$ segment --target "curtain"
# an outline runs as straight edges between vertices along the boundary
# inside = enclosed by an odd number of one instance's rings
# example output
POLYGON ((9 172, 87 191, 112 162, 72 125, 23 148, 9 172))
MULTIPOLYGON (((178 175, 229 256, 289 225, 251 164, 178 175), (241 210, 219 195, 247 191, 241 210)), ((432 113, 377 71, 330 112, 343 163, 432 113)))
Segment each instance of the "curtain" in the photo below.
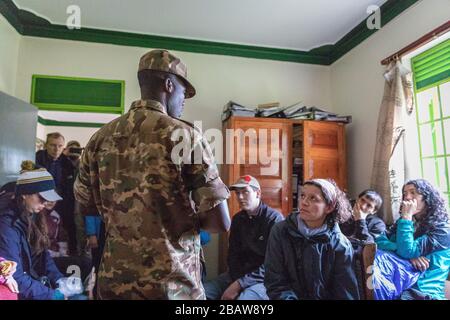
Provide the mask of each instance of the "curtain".
POLYGON ((406 141, 412 141, 407 139, 407 135, 418 134, 406 129, 409 127, 406 123, 413 118, 413 101, 412 78, 411 72, 407 68, 402 65, 401 61, 395 61, 388 66, 384 74, 385 82, 384 92, 379 114, 378 120, 375 151, 371 183, 371 187, 377 191, 383 197, 384 203, 380 213, 381 216, 387 224, 392 224, 398 219, 400 206, 402 197, 402 186, 408 178, 408 155, 406 141))

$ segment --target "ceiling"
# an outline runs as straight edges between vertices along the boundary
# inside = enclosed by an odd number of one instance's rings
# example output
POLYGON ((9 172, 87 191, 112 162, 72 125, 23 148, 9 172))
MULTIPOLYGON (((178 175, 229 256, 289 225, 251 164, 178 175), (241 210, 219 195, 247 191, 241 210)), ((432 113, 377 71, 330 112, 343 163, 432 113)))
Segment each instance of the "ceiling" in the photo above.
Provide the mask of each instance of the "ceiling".
POLYGON ((334 44, 368 16, 367 9, 369 5, 382 5, 387 0, 221 0, 167 0, 161 1, 149 0, 13 0, 17 7, 34 13, 56 24, 64 25, 69 15, 66 13, 68 5, 78 5, 81 10, 81 27, 192 39, 307 51, 328 44, 334 44))

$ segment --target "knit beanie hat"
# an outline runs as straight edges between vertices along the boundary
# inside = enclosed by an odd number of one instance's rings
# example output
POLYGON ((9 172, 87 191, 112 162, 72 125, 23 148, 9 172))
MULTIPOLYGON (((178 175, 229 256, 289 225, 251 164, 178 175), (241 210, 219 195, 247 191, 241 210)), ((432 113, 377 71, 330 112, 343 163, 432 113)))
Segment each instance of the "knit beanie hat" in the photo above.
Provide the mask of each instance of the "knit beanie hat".
POLYGON ((38 193, 41 197, 48 201, 55 202, 63 199, 56 193, 54 180, 51 174, 44 168, 36 169, 32 161, 23 161, 22 164, 22 170, 17 181, 15 192, 16 196, 34 194, 38 193))

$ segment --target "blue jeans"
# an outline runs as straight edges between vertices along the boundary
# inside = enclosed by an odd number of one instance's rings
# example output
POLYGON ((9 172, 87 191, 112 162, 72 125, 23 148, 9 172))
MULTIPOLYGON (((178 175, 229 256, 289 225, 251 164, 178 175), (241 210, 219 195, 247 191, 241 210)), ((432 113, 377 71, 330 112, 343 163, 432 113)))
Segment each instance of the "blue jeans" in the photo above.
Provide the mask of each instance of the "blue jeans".
MULTIPOLYGON (((224 273, 220 275, 216 279, 205 282, 204 287, 207 300, 220 300, 223 294, 227 288, 231 285, 233 281, 228 273, 224 273)), ((269 299, 266 293, 266 289, 263 283, 259 283, 252 286, 246 288, 238 295, 237 300, 269 300, 269 299)))

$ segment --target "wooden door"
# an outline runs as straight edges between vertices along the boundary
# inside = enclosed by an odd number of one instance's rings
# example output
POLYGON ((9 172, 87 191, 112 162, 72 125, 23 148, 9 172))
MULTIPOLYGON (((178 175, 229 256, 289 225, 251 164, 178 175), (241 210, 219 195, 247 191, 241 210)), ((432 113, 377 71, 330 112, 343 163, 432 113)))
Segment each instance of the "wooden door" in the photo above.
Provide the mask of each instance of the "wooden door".
POLYGON ((344 125, 340 123, 312 121, 304 121, 303 125, 304 135, 304 181, 315 178, 329 178, 334 179, 340 188, 345 191, 347 187, 346 174, 346 167, 345 154, 346 150, 345 143, 345 136, 344 125))
MULTIPOLYGON (((228 168, 228 183, 232 184, 240 177, 247 174, 255 177, 259 182, 261 186, 263 202, 286 215, 292 210, 291 200, 291 189, 290 180, 291 170, 290 166, 291 150, 289 143, 290 136, 292 129, 292 125, 285 120, 271 119, 251 119, 239 118, 234 120, 234 123, 227 128, 234 129, 233 136, 233 146, 227 141, 225 154, 230 155, 232 146, 234 153, 231 153, 231 164, 227 164, 228 168)), ((232 216, 240 210, 233 192, 229 202, 230 213, 232 216)))

